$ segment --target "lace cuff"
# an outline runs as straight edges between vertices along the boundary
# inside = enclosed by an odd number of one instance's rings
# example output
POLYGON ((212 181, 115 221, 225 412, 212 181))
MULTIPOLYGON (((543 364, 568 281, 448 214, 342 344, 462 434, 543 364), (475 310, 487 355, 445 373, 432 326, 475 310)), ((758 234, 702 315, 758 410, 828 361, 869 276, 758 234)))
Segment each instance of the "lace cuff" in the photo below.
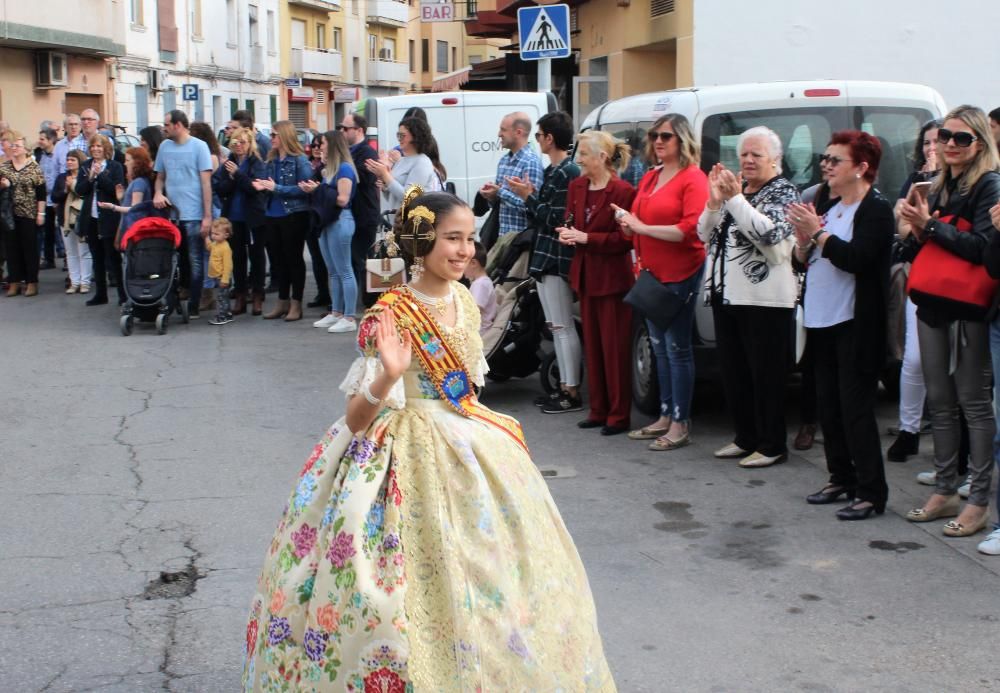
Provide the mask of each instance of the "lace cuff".
POLYGON ((469 373, 472 383, 480 387, 485 386, 485 375, 490 371, 489 366, 487 361, 483 355, 481 348, 479 354, 478 363, 474 364, 470 364, 469 373))
MULTIPOLYGON (((354 361, 347 375, 341 383, 340 388, 347 396, 359 395, 365 386, 370 386, 383 371, 380 360, 376 357, 367 357, 361 356, 354 361)), ((398 410, 404 408, 406 403, 405 390, 402 377, 396 381, 383 401, 383 405, 398 410)))

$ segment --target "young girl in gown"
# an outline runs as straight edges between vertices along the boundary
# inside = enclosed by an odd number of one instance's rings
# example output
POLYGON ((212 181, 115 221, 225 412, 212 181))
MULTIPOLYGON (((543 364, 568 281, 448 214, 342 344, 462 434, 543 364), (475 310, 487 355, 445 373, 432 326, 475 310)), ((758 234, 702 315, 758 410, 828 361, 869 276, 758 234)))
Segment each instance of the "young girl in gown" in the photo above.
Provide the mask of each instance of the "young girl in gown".
POLYGON ((479 311, 469 292, 458 281, 474 251, 474 217, 466 204, 450 194, 408 191, 389 242, 411 265, 411 282, 388 292, 366 314, 359 331, 360 354, 340 387, 348 397, 346 416, 332 426, 306 462, 271 543, 254 595, 246 635, 245 690, 250 691, 344 691, 360 693, 563 691, 615 691, 598 632, 594 605, 584 568, 543 479, 531 459, 518 421, 479 405, 472 388, 483 383, 487 368, 479 335, 479 311))

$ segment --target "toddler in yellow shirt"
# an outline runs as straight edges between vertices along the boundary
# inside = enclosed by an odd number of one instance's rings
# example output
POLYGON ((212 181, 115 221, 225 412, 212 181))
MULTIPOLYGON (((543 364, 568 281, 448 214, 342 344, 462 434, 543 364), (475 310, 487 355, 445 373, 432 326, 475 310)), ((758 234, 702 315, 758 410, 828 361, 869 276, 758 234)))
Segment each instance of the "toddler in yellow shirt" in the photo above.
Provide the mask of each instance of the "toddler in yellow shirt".
POLYGON ((232 232, 232 226, 228 219, 220 217, 213 221, 209 237, 205 239, 206 250, 210 253, 208 264, 207 275, 216 290, 216 317, 209 322, 213 325, 222 325, 232 322, 233 318, 230 307, 230 295, 233 272, 232 252, 228 240, 232 232))

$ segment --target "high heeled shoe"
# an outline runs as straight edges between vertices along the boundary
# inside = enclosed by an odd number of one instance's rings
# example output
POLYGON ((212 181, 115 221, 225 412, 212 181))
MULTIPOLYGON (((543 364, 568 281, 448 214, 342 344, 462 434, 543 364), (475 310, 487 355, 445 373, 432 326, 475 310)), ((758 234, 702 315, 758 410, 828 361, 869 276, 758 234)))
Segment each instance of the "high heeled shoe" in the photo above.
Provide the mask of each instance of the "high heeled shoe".
POLYGON ((842 497, 849 501, 853 496, 854 490, 846 487, 831 485, 827 485, 821 490, 806 497, 807 503, 816 505, 831 504, 835 502, 842 497))
POLYGON ((877 506, 869 501, 856 501, 836 511, 836 516, 839 520, 846 521, 859 521, 868 519, 872 514, 883 515, 885 510, 884 506, 877 506), (868 506, 861 508, 854 507, 859 503, 868 502, 868 506))
POLYGON ((953 517, 957 516, 960 511, 960 501, 957 494, 951 496, 939 507, 933 511, 928 511, 923 507, 910 510, 905 516, 908 521, 915 522, 929 522, 940 518, 953 517))

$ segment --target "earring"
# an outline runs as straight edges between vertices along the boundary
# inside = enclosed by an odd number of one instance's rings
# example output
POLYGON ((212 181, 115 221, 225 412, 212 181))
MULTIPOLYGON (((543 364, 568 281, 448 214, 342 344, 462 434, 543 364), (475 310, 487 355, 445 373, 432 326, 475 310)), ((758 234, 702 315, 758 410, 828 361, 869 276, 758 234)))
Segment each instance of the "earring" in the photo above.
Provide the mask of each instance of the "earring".
POLYGON ((423 257, 415 257, 413 264, 410 265, 411 282, 419 282, 424 272, 424 261, 423 257))
POLYGON ((856 173, 855 175, 856 179, 860 179, 861 178, 861 174, 860 173, 856 173))

